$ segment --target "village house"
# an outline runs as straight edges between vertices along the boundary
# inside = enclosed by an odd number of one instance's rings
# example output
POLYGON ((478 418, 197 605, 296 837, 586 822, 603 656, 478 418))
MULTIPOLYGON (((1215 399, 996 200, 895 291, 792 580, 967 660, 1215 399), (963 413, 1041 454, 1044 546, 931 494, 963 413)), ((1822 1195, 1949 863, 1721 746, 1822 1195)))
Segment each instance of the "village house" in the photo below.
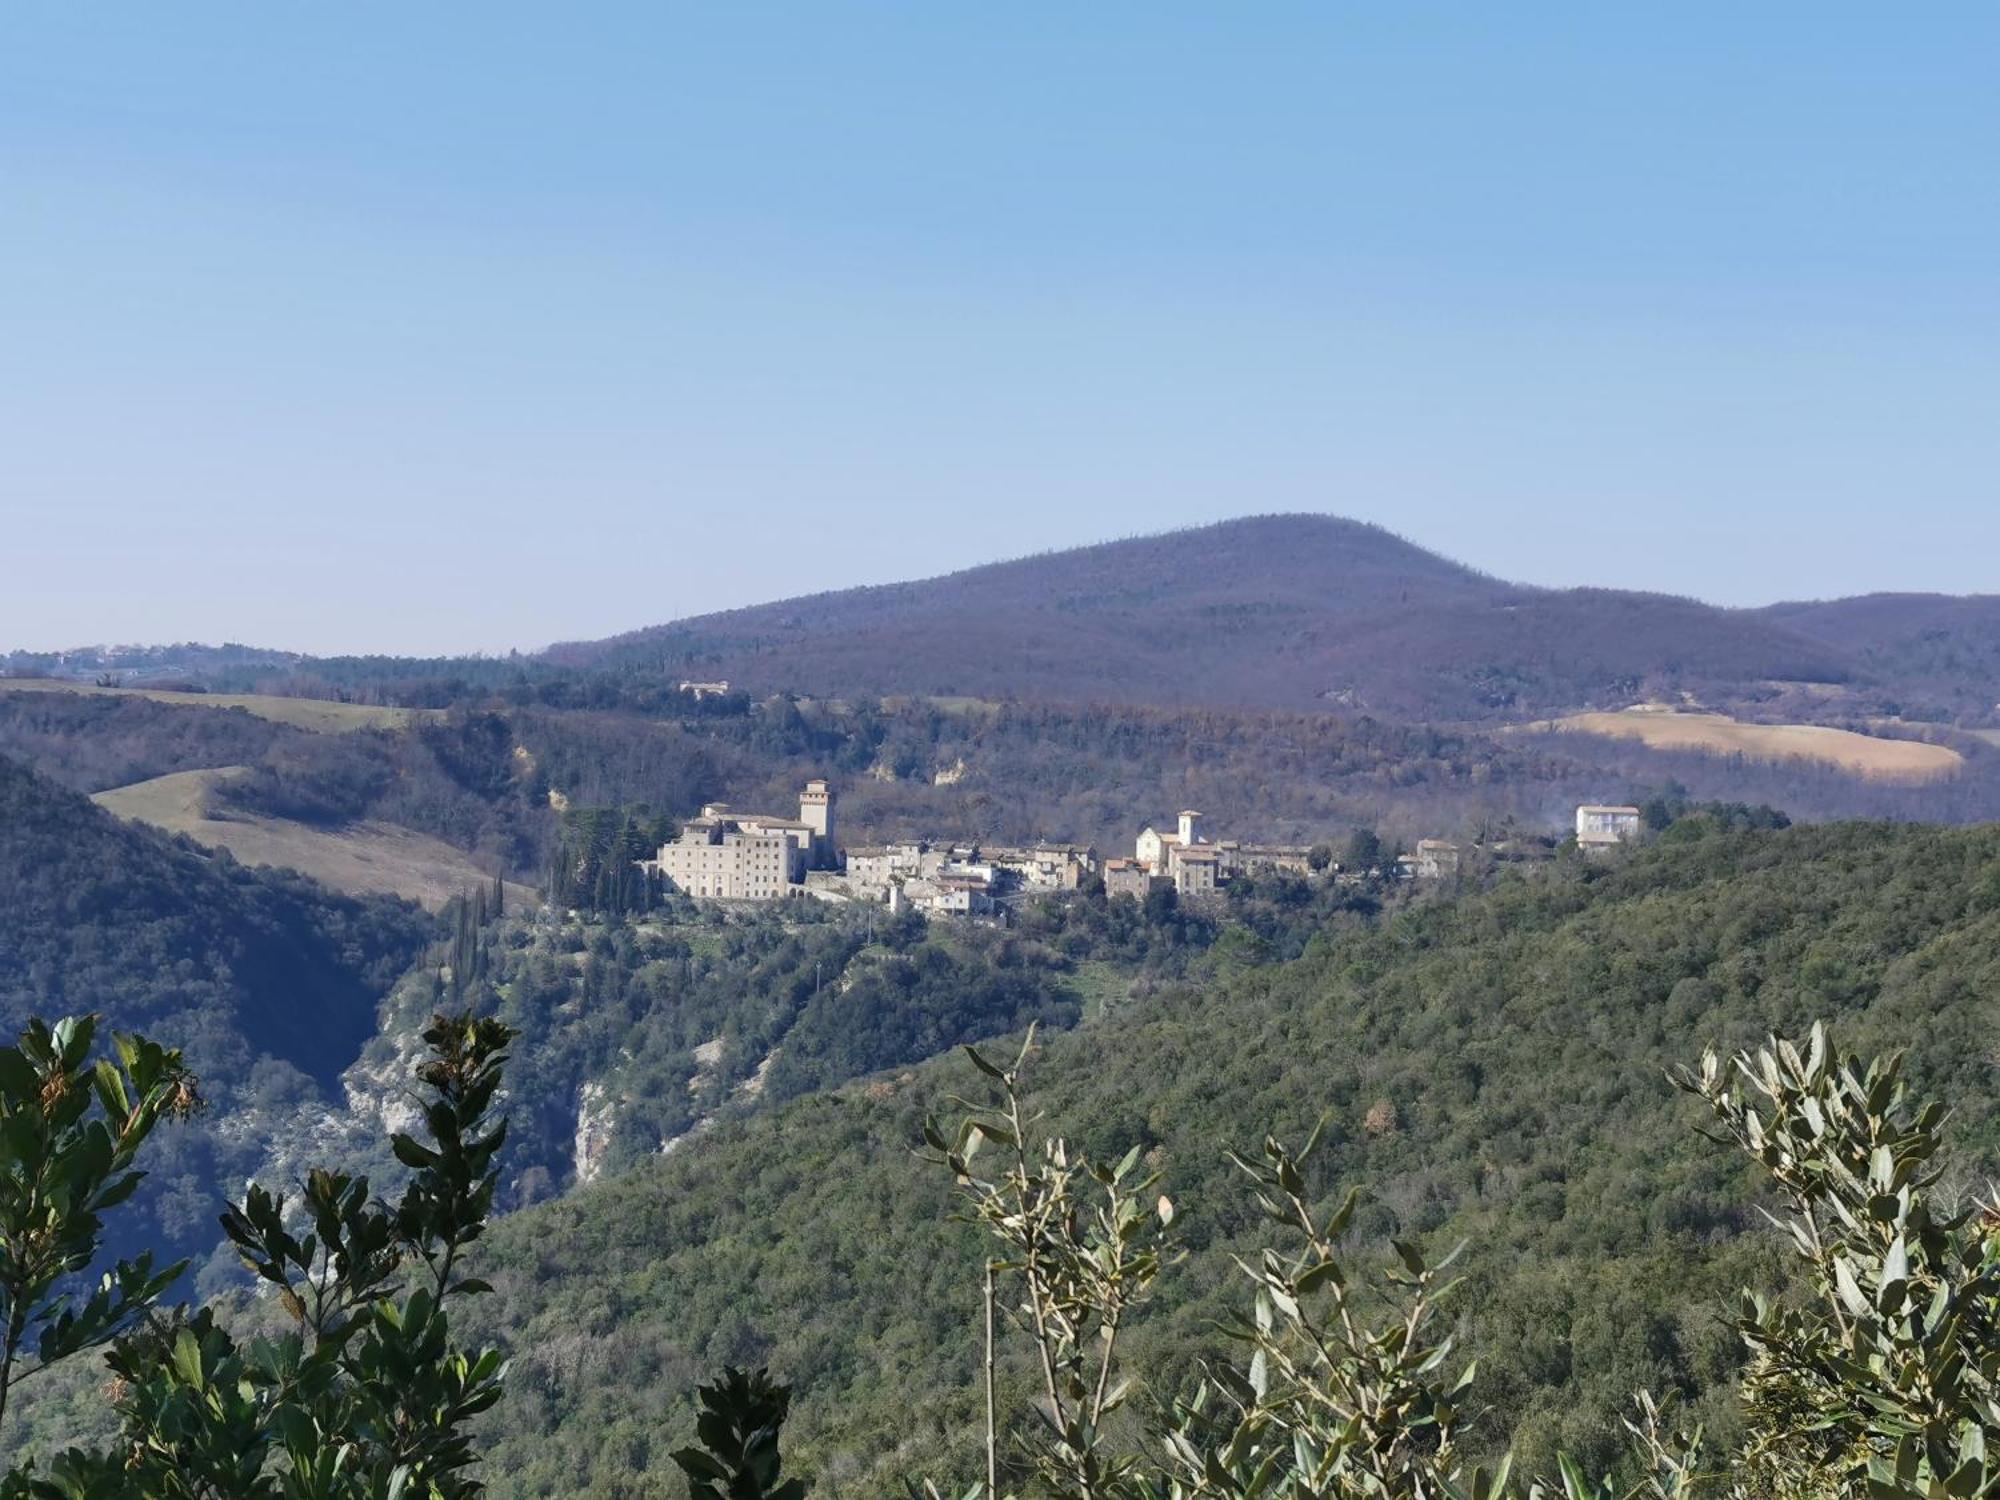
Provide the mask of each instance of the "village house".
POLYGON ((875 893, 879 898, 895 880, 917 877, 923 873, 928 846, 920 842, 904 842, 890 845, 865 846, 846 850, 845 867, 850 882, 860 891, 875 893))
POLYGON ((933 875, 911 878, 891 887, 891 909, 899 909, 906 904, 928 917, 982 916, 993 913, 996 908, 989 872, 981 867, 949 864, 933 875))
POLYGON ((1138 859, 1115 858, 1104 861, 1103 878, 1107 896, 1131 896, 1142 900, 1150 889, 1153 876, 1150 868, 1138 859))
POLYGON ((1183 897, 1196 897, 1214 894, 1220 881, 1221 852, 1212 846, 1177 842, 1167 846, 1168 874, 1177 893, 1183 897))
POLYGON ((1282 874, 1303 877, 1310 875, 1310 849, 1305 846, 1249 844, 1225 840, 1214 845, 1221 855, 1221 874, 1225 880, 1239 873, 1249 875, 1282 874))
POLYGON ((1588 852, 1597 852, 1611 849, 1637 838, 1641 827, 1641 811, 1635 806, 1581 805, 1576 810, 1576 840, 1580 848, 1588 852))
POLYGON ((1429 838, 1418 840, 1415 852, 1414 874, 1421 879, 1438 879, 1456 875, 1460 870, 1461 852, 1458 845, 1448 840, 1429 838))
POLYGON ((1163 832, 1149 825, 1137 838, 1134 856, 1130 861, 1110 861, 1105 864, 1106 893, 1145 894, 1145 877, 1170 880, 1180 895, 1198 897, 1210 895, 1236 876, 1283 873, 1303 877, 1310 873, 1309 850, 1304 846, 1250 844, 1232 840, 1213 844, 1201 837, 1198 826, 1202 814, 1191 809, 1180 812, 1174 832, 1163 832), (1120 867, 1114 881, 1113 866, 1120 867))
POLYGON ((983 851, 985 860, 996 868, 1013 885, 1026 891, 1047 892, 1074 891, 1096 866, 1096 851, 1065 845, 1038 845, 1028 849, 990 848, 983 851))

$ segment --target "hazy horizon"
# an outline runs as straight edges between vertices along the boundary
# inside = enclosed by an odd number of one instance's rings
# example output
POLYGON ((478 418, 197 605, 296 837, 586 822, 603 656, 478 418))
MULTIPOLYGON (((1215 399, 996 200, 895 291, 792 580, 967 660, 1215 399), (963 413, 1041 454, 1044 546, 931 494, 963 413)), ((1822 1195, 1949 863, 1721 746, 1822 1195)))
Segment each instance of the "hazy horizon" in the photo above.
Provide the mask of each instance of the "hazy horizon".
POLYGON ((0 599, 0 650, 224 639, 313 653, 502 654, 825 589, 920 578, 1002 559, 1261 512, 1314 511, 1372 521, 1452 559, 1521 583, 1648 589, 1738 606, 1876 591, 1991 592, 2000 531, 1991 141, 2000 113, 1987 73, 2000 13, 1963 3, 1909 17, 1851 4, 1640 14, 1561 4, 1521 16, 1463 4, 1414 13, 1279 4, 1252 14, 1114 3, 1084 11, 605 5, 578 12, 279 12, 229 3, 197 14, 47 8, 9 18, 0 142, 11 228, 0 253, 0 509, 11 565, 0 599))

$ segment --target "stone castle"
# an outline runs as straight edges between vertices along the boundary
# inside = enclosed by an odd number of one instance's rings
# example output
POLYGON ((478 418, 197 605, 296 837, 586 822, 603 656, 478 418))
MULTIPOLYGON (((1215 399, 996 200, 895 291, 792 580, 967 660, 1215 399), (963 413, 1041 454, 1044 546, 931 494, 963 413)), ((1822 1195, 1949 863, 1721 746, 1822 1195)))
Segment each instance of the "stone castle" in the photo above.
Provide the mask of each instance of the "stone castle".
POLYGON ((650 866, 681 892, 694 897, 745 900, 777 900, 804 894, 807 872, 836 868, 839 859, 835 841, 835 794, 826 779, 816 778, 804 784, 797 819, 762 813, 740 812, 723 803, 712 803, 683 825, 675 839, 661 846, 650 866))

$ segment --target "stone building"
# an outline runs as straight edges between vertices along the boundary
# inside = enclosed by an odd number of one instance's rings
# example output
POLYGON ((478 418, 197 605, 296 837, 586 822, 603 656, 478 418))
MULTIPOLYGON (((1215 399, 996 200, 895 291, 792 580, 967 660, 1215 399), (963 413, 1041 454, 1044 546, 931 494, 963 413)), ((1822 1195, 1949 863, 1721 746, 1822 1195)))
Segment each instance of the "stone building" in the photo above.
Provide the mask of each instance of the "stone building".
POLYGON ((1149 873, 1163 876, 1170 875, 1169 852, 1174 846, 1192 846, 1200 842, 1196 827, 1201 814, 1193 809, 1179 812, 1176 832, 1163 833, 1148 825, 1137 838, 1135 853, 1137 862, 1145 866, 1149 873))
POLYGON ((698 817, 687 820, 674 840, 662 845, 649 865, 679 891, 698 898, 766 901, 801 895, 807 871, 832 868, 838 858, 834 842, 834 793, 825 779, 813 779, 801 794, 800 817, 793 819, 765 813, 740 812, 723 803, 707 804, 698 817))
POLYGON ((1131 896, 1142 900, 1151 888, 1152 871, 1138 859, 1113 858, 1104 863, 1103 874, 1106 896, 1131 896))
POLYGON ((1168 846, 1168 873, 1178 894, 1183 897, 1198 897, 1215 893, 1220 880, 1221 854, 1214 846, 1177 843, 1168 846))
POLYGON ((1225 880, 1239 873, 1253 876, 1279 874, 1307 877, 1311 873, 1309 848, 1305 846, 1252 844, 1235 841, 1222 841, 1215 846, 1221 857, 1220 873, 1225 880))
POLYGON ((1447 840, 1428 838, 1418 840, 1415 852, 1414 873, 1418 878, 1439 879, 1458 874, 1460 868, 1461 852, 1457 844, 1447 840))
POLYGON ((1027 849, 991 848, 984 851, 986 860, 1006 876, 1014 886, 1027 891, 1074 891, 1096 865, 1095 851, 1067 845, 1038 845, 1027 849))

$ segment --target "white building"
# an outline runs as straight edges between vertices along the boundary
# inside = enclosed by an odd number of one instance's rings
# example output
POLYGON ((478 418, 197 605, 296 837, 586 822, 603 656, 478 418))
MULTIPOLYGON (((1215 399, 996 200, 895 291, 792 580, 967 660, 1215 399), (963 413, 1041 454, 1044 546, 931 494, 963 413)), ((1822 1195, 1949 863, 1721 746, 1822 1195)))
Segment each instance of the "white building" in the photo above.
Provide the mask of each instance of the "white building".
POLYGON ((1154 875, 1170 875, 1169 850, 1176 845, 1193 846, 1200 842, 1196 827, 1201 814, 1193 810, 1182 810, 1178 816, 1177 830, 1172 833, 1163 833, 1148 825, 1137 838, 1135 852, 1136 859, 1154 875))
POLYGON ((1641 810, 1634 806, 1580 805, 1576 811, 1576 839, 1579 846, 1587 851, 1610 849, 1637 838, 1641 827, 1641 810))
POLYGON ((937 876, 909 880, 894 888, 918 911, 930 917, 986 915, 996 908, 989 882, 966 867, 949 867, 937 876))

